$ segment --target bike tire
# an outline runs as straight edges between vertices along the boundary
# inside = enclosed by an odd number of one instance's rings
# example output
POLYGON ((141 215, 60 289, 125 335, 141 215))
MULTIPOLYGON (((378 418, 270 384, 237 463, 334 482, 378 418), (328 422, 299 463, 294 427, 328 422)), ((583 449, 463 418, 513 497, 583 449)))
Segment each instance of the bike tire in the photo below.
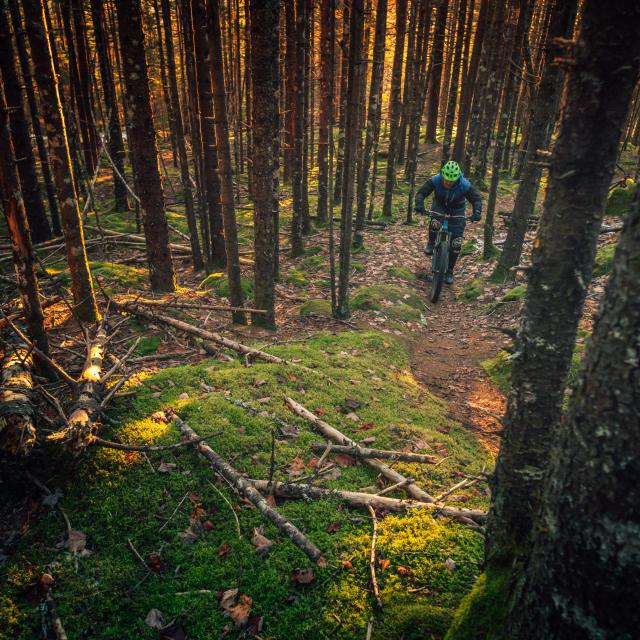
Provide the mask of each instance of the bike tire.
POLYGON ((443 284, 446 268, 446 253, 444 243, 439 242, 434 249, 433 264, 433 275, 431 295, 430 299, 432 303, 436 303, 440 296, 443 284))

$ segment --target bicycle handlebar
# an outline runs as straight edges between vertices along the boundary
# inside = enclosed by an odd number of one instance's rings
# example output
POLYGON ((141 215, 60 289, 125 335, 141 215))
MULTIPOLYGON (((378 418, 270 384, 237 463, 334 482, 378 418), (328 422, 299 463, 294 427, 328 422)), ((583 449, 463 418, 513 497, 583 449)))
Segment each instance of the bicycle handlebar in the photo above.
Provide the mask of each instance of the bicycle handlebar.
POLYGON ((435 211, 431 210, 425 210, 424 215, 428 214, 432 214, 450 219, 455 218, 463 218, 468 221, 472 221, 472 218, 464 215, 453 215, 435 211))

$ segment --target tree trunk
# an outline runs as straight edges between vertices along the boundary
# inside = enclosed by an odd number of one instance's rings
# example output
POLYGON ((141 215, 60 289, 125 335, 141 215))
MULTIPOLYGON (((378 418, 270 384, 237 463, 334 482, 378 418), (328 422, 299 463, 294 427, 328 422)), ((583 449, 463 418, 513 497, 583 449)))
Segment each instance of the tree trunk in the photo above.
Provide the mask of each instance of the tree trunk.
POLYGON ((9 28, 9 14, 6 0, 1 0, 0 5, 0 69, 5 97, 9 111, 11 136, 18 169, 22 194, 31 232, 32 240, 36 243, 48 240, 52 237, 49 223, 39 188, 35 162, 29 134, 28 126, 23 108, 22 92, 14 60, 13 50, 9 28))
POLYGON ((42 2, 24 1, 23 5, 27 32, 31 46, 31 51, 42 104, 50 157, 55 181, 66 247, 67 261, 69 265, 75 311, 79 318, 89 321, 95 321, 99 316, 94 295, 90 271, 88 265, 80 212, 76 196, 71 162, 58 86, 57 75, 54 70, 52 55, 42 2))
POLYGON ((488 531, 487 550, 489 560, 512 556, 529 544, 533 519, 540 506, 544 474, 548 464, 550 444, 558 432, 566 379, 588 283, 591 277, 597 240, 608 188, 616 160, 618 143, 631 94, 640 69, 640 41, 636 36, 640 7, 628 5, 604 5, 596 0, 587 0, 583 7, 582 21, 562 107, 563 117, 551 164, 545 205, 532 256, 532 265, 521 325, 517 338, 518 355, 512 373, 508 408, 504 420, 504 436, 492 484, 493 501, 488 531), (615 72, 623 66, 628 66, 624 75, 615 72))
POLYGON ((109 54, 108 45, 104 30, 102 0, 91 0, 93 27, 104 97, 105 105, 107 112, 109 137, 108 141, 109 153, 114 164, 113 171, 115 210, 120 211, 128 211, 127 188, 118 175, 125 176, 124 161, 124 147, 112 65, 109 54))
POLYGON ((40 165, 45 185, 53 233, 56 237, 62 234, 60 223, 59 210, 46 147, 43 137, 35 91, 35 84, 27 51, 25 36, 17 0, 9 0, 9 4, 16 43, 16 47, 21 69, 23 82, 27 98, 33 132, 35 138, 40 160, 40 165))
POLYGON ((350 11, 350 37, 347 100, 347 107, 345 125, 344 166, 341 220, 340 249, 340 267, 337 311, 337 317, 346 318, 350 316, 349 297, 350 258, 352 235, 352 215, 354 188, 357 161, 356 152, 358 138, 360 134, 359 121, 359 101, 361 97, 361 78, 363 23, 364 18, 363 5, 363 0, 352 0, 350 11))
MULTIPOLYGON (((494 248, 493 243, 493 227, 498 185, 501 171, 503 153, 505 146, 509 117, 511 109, 511 103, 516 97, 516 74, 511 70, 507 70, 502 107, 500 114, 492 165, 492 173, 484 225, 484 235, 483 258, 488 261, 493 255, 494 248)), ((531 16, 531 3, 527 0, 520 0, 518 19, 516 27, 511 59, 515 68, 519 68, 522 58, 522 47, 524 38, 529 29, 531 16)))
POLYGON ((137 174, 136 184, 139 197, 145 236, 150 279, 152 290, 158 292, 175 290, 176 285, 168 234, 167 220, 165 215, 163 189, 158 164, 158 154, 152 113, 140 0, 116 0, 120 42, 122 49, 126 91, 126 103, 130 118, 131 147, 134 169, 137 174))
POLYGON ((524 161, 525 167, 518 190, 503 249, 494 273, 494 277, 502 279, 508 276, 511 268, 519 263, 529 218, 534 213, 535 203, 542 171, 541 167, 536 162, 538 149, 546 150, 549 144, 555 118, 556 99, 560 88, 560 69, 551 62, 561 54, 561 47, 554 42, 556 38, 569 37, 575 17, 576 5, 575 0, 555 3, 553 7, 547 49, 547 63, 542 72, 542 78, 532 105, 528 139, 524 161))
POLYGON ((285 83, 284 107, 285 119, 284 172, 283 176, 285 183, 291 181, 293 173, 295 129, 296 75, 296 60, 297 56, 296 43, 295 0, 287 0, 284 4, 285 35, 284 40, 285 48, 284 63, 285 71, 284 75, 285 83))
MULTIPOLYGON (((556 639, 636 638, 640 623, 637 595, 640 588, 638 505, 640 501, 640 381, 638 363, 640 359, 640 260, 640 200, 636 199, 634 210, 628 217, 616 253, 613 269, 587 349, 581 377, 563 428, 553 450, 542 510, 522 586, 511 605, 508 623, 509 637, 518 638, 534 637, 556 639)), ((602 15, 599 29, 610 16, 602 15)), ((624 18, 630 23, 635 21, 627 14, 624 18)))
POLYGON ((320 222, 325 223, 328 218, 329 197, 328 192, 328 176, 329 172, 328 163, 329 139, 328 133, 329 127, 329 114, 331 110, 333 96, 334 74, 333 46, 334 32, 334 16, 331 12, 332 0, 321 0, 320 21, 320 92, 318 130, 318 154, 317 158, 318 170, 318 196, 317 215, 320 222))
POLYGON ((276 252, 279 209, 278 197, 279 193, 278 168, 279 162, 279 107, 278 103, 279 73, 278 57, 279 47, 279 0, 250 0, 252 76, 251 80, 253 105, 251 109, 252 119, 252 195, 254 204, 255 288, 254 299, 256 307, 267 311, 267 315, 253 314, 252 319, 253 324, 275 328, 275 302, 276 252))
POLYGON ((189 169, 185 143, 185 137, 179 99, 172 34, 172 21, 169 0, 161 0, 165 40, 165 47, 167 55, 167 66, 171 108, 170 114, 173 119, 172 129, 175 133, 176 143, 179 159, 182 187, 191 245, 194 270, 201 270, 204 266, 198 234, 193 197, 189 175, 189 169))
POLYGON ((462 50, 464 39, 464 32, 467 4, 467 0, 460 0, 458 11, 457 33, 452 66, 451 80, 449 90, 443 139, 441 162, 443 164, 450 159, 451 143, 457 103, 459 81, 461 69, 462 50))
POLYGON ((427 106, 427 121, 425 139, 425 143, 437 143, 437 135, 438 111, 443 62, 446 25, 448 0, 445 0, 438 8, 436 19, 434 39, 431 56, 432 56, 431 69, 430 87, 427 106))
MULTIPOLYGON (((215 129, 217 145, 217 153, 220 181, 220 190, 227 261, 227 270, 231 305, 235 307, 243 307, 244 299, 241 284, 240 262, 234 202, 233 181, 227 112, 226 94, 222 61, 222 45, 220 27, 220 15, 219 0, 208 0, 209 11, 208 18, 208 32, 211 46, 209 59, 215 112, 215 129)), ((243 311, 234 311, 232 315, 234 323, 245 324, 247 319, 243 311)))
POLYGON ((411 0, 411 4, 410 15, 407 34, 408 34, 402 101, 401 117, 397 134, 397 146, 396 161, 397 165, 403 165, 405 158, 405 146, 408 123, 410 119, 410 113, 413 103, 413 98, 415 87, 412 83, 414 75, 414 67, 416 63, 415 51, 416 47, 416 38, 420 38, 422 34, 416 33, 417 18, 419 10, 424 0, 411 0))
POLYGON ((213 124, 214 118, 209 64, 210 46, 206 33, 206 7, 205 0, 192 0, 191 5, 194 42, 194 57, 197 79, 197 86, 200 144, 203 156, 202 169, 202 177, 205 189, 205 201, 207 213, 210 254, 208 260, 211 266, 225 267, 227 261, 220 204, 220 185, 218 171, 215 134, 213 124))
POLYGON ((48 339, 44 326, 44 317, 40 301, 39 287, 35 269, 35 263, 25 208, 20 189, 20 183, 16 167, 16 162, 11 137, 9 111, 0 85, 0 192, 4 214, 10 237, 17 284, 29 331, 30 337, 39 350, 45 354, 49 353, 48 339))
POLYGON ((309 129, 310 121, 309 102, 310 98, 309 91, 311 83, 310 62, 310 53, 313 43, 310 39, 310 19, 313 0, 305 0, 303 13, 304 29, 304 38, 298 44, 302 48, 303 70, 302 128, 303 133, 302 158, 302 235, 309 235, 312 231, 309 209, 309 193, 308 189, 309 167, 309 129))
POLYGON ((343 1, 342 37, 340 42, 341 58, 340 92, 339 99, 338 144, 333 200, 334 206, 341 203, 343 184, 345 130, 347 103, 348 68, 350 37, 349 29, 350 17, 350 1, 343 1))
POLYGON ((402 105, 400 88, 402 77, 402 68, 406 23, 407 0, 396 0, 396 38, 393 63, 390 105, 390 134, 388 150, 383 209, 382 215, 390 218, 392 212, 391 208, 395 178, 395 161, 397 141, 397 131, 400 118, 402 105))
POLYGON ((472 53, 468 71, 464 80, 461 94, 456 133, 452 158, 460 163, 464 163, 466 139, 472 100, 478 75, 479 64, 485 36, 489 6, 489 0, 481 0, 472 53))
POLYGON ((373 58, 365 139, 357 186, 356 211, 356 227, 353 244, 357 247, 363 245, 363 232, 369 186, 369 180, 372 156, 374 146, 376 130, 379 126, 381 115, 381 95, 380 90, 382 85, 384 69, 384 55, 386 36, 386 24, 388 4, 387 0, 378 0, 376 11, 376 17, 373 58))

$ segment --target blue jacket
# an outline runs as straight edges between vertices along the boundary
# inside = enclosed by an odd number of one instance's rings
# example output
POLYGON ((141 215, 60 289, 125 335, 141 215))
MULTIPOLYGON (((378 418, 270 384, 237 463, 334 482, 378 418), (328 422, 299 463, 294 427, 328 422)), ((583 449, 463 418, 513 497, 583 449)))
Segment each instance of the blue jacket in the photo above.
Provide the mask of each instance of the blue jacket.
MULTIPOLYGON (((445 213, 451 215, 464 215, 465 208, 467 199, 472 205, 474 213, 479 220, 482 209, 482 201, 480 193, 475 189, 469 180, 462 175, 449 190, 444 187, 442 176, 438 173, 427 180, 417 192, 415 199, 415 210, 420 213, 424 213, 424 199, 434 193, 431 209, 439 213, 445 213)), ((450 221, 449 227, 464 227, 464 219, 459 218, 450 221)))

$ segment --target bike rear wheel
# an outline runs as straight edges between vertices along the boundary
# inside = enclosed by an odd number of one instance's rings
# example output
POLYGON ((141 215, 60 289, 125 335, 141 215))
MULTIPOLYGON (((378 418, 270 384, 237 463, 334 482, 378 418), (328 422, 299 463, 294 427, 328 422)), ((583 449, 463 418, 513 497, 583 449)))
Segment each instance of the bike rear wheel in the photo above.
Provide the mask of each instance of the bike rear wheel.
POLYGON ((439 242, 435 245, 432 266, 433 264, 433 275, 431 297, 430 299, 432 303, 436 303, 439 299, 442 288, 445 275, 447 257, 446 250, 446 246, 444 242, 439 242))

